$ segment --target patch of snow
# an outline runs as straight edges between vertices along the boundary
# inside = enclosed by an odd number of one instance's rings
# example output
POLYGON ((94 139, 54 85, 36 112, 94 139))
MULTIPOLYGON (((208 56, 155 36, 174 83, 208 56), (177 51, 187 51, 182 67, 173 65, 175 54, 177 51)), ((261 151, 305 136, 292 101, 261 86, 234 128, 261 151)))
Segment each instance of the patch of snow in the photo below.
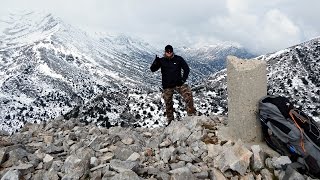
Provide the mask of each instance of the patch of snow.
POLYGON ((53 71, 49 68, 47 64, 41 64, 37 66, 39 67, 38 68, 39 72, 40 72, 45 75, 55 78, 60 79, 65 81, 64 77, 60 74, 58 74, 53 71))

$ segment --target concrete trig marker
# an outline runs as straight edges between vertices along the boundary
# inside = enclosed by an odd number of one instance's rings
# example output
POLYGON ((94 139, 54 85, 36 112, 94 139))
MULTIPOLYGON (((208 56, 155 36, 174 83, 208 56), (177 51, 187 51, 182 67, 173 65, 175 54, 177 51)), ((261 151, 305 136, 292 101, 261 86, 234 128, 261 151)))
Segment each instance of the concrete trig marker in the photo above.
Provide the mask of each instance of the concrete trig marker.
POLYGON ((227 81, 228 103, 228 125, 224 132, 219 132, 225 135, 234 140, 241 139, 241 141, 247 143, 258 142, 262 142, 262 132, 260 122, 257 118, 258 108, 258 103, 261 98, 267 94, 267 86, 266 65, 266 61, 256 60, 245 60, 232 56, 227 56, 227 81))

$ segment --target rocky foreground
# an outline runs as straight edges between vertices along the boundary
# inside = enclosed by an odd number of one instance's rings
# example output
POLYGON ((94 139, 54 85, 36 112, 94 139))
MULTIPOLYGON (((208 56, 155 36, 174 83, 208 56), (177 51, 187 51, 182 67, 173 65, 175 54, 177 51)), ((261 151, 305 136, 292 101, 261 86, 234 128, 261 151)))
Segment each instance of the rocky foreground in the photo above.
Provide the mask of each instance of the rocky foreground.
POLYGON ((1 168, 0 174, 1 180, 30 179, 58 180, 62 179, 69 180, 74 179, 133 180, 144 179, 177 180, 200 179, 221 180, 225 179, 240 180, 306 179, 311 180, 312 178, 301 174, 285 166, 291 162, 288 157, 266 152, 266 150, 259 145, 246 146, 239 140, 235 142, 218 137, 218 129, 225 125, 226 117, 208 117, 196 116, 186 118, 181 121, 174 121, 167 127, 153 129, 112 127, 108 129, 80 123, 77 119, 51 121, 45 124, 28 124, 19 132, 12 135, 2 135, 0 141, 0 158, 1 168))

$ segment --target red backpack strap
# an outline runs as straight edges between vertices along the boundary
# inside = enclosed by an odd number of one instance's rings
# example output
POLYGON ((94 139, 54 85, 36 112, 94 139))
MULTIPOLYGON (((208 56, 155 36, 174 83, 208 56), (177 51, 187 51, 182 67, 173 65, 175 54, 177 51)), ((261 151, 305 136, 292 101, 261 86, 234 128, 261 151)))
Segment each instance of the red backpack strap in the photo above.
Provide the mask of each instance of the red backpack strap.
POLYGON ((295 125, 299 130, 300 132, 300 145, 304 153, 306 153, 305 146, 304 148, 303 135, 303 130, 296 121, 294 117, 294 114, 298 113, 293 109, 292 108, 289 112, 289 114, 295 125))

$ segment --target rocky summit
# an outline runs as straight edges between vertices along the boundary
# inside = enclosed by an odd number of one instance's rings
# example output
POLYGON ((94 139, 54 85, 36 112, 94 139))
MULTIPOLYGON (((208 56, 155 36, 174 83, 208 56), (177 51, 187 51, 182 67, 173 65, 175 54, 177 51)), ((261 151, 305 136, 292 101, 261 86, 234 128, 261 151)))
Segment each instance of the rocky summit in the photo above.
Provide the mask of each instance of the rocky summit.
POLYGON ((138 127, 134 128, 130 127, 126 128, 120 127, 101 128, 91 124, 86 125, 77 119, 57 119, 39 124, 27 124, 17 133, 10 135, 2 131, 0 142, 0 161, 1 165, 0 174, 1 180, 28 179, 68 180, 73 179, 134 180, 143 179, 176 180, 199 179, 221 180, 225 179, 240 180, 252 180, 257 179, 261 180, 286 179, 305 179, 312 180, 312 178, 301 174, 287 166, 291 162, 288 157, 279 155, 261 144, 249 145, 242 143, 241 140, 235 141, 224 139, 219 134, 219 129, 227 124, 227 119, 223 116, 193 116, 184 118, 180 121, 173 121, 169 126, 150 129, 138 127))

